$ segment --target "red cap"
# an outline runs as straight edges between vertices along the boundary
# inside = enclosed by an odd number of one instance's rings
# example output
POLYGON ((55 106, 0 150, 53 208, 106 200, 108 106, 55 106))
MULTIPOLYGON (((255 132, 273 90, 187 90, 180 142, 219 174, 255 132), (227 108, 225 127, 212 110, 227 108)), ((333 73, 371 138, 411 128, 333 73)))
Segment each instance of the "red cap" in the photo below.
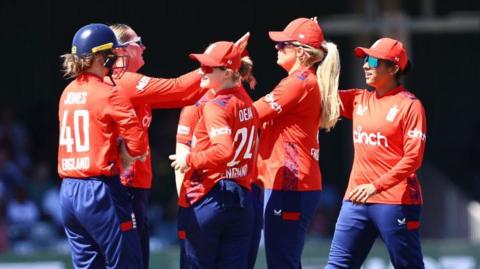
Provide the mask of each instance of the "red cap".
POLYGON ((298 18, 289 23, 286 27, 282 32, 274 31, 270 31, 269 35, 272 40, 276 42, 293 41, 297 41, 303 44, 311 46, 317 48, 321 48, 321 45, 324 40, 324 36, 322 30, 317 22, 311 19, 305 18, 298 18))
POLYGON ((190 54, 189 57, 196 60, 200 62, 201 65, 212 67, 226 67, 238 71, 240 67, 241 63, 241 51, 237 48, 233 42, 221 41, 212 44, 207 48, 203 54, 190 54))
POLYGON ((407 54, 402 42, 394 39, 388 38, 381 38, 374 43, 370 48, 356 47, 354 52, 357 57, 362 58, 368 55, 380 59, 388 60, 393 62, 399 66, 401 70, 404 70, 408 62, 407 54))

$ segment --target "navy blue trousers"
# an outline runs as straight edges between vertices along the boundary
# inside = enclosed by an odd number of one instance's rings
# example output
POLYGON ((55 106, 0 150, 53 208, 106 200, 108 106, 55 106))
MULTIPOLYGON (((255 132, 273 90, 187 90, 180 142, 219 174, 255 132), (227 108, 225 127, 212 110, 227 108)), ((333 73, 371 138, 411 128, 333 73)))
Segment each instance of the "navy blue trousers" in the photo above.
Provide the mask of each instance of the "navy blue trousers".
POLYGON ((263 224, 263 189, 255 184, 252 184, 252 188, 253 202, 254 213, 252 239, 250 247, 248 262, 248 268, 253 269, 255 265, 259 247, 259 244, 261 239, 261 235, 263 224))
POLYGON ((136 224, 133 213, 131 198, 126 189, 120 182, 119 177, 100 177, 87 179, 63 179, 60 191, 60 202, 65 230, 72 252, 73 264, 75 268, 100 268, 117 269, 121 268, 136 269, 143 267, 142 258, 139 239, 135 228, 136 224))
POLYGON ((254 224, 253 202, 252 193, 231 180, 221 180, 216 185, 207 195, 188 208, 180 207, 178 220, 179 236, 181 240, 181 254, 180 267, 183 269, 197 269, 201 268, 208 269, 222 268, 237 269, 243 269, 247 268, 252 238, 252 232, 254 224))
POLYGON ((265 189, 264 204, 264 228, 265 248, 268 268, 275 269, 279 269, 288 268, 297 269, 301 268, 301 257, 304 246, 306 232, 320 201, 321 191, 288 191, 265 189))
POLYGON ((361 267, 367 256, 374 242, 378 236, 382 239, 388 250, 392 264, 397 269, 423 269, 424 267, 419 235, 420 217, 421 206, 417 205, 361 204, 363 205, 355 205, 348 201, 344 201, 338 218, 326 269, 341 268, 357 269, 361 267))
POLYGON ((144 269, 149 269, 149 254, 150 250, 149 245, 150 242, 149 237, 150 235, 148 219, 148 202, 150 190, 147 189, 128 187, 128 191, 132 197, 133 210, 134 212, 137 226, 137 230, 139 237, 141 246, 141 250, 143 258, 144 269))

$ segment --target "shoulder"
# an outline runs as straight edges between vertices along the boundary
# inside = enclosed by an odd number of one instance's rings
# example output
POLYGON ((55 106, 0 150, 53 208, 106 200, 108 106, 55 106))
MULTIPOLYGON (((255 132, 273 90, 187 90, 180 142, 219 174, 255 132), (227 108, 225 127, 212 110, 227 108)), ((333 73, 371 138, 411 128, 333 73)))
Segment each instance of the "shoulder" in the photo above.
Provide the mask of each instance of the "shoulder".
POLYGON ((422 107, 422 102, 411 92, 406 89, 402 91, 398 94, 398 96, 399 100, 404 103, 410 104, 412 106, 418 107, 418 106, 422 107))
POLYGON ((214 98, 210 100, 206 103, 206 106, 216 106, 222 109, 226 109, 230 104, 232 104, 235 99, 236 99, 234 95, 232 94, 220 94, 222 95, 218 95, 214 98))

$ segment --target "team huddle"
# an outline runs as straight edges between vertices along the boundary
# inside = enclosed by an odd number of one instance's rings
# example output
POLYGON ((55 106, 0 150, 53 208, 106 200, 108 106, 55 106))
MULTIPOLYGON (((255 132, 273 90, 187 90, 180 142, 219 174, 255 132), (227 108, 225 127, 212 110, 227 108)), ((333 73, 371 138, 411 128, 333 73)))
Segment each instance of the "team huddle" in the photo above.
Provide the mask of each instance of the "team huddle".
POLYGON ((65 230, 71 249, 74 268, 148 268, 149 260, 148 200, 152 177, 148 131, 152 118, 152 109, 182 108, 176 136, 176 152, 170 156, 175 174, 178 196, 178 235, 181 247, 180 268, 254 268, 262 231, 268 268, 300 268, 306 232, 321 199, 322 179, 319 163, 320 146, 318 136, 320 128, 331 132, 341 115, 353 122, 354 161, 347 189, 337 222, 326 268, 360 268, 377 237, 383 239, 395 268, 424 268, 419 235, 422 194, 416 173, 422 162, 426 138, 426 120, 422 103, 400 83, 400 78, 409 72, 411 65, 402 42, 389 38, 381 38, 369 48, 356 47, 355 56, 364 59, 363 70, 368 89, 338 90, 340 59, 336 45, 324 39, 324 34, 316 19, 298 18, 288 24, 284 30, 268 32, 277 52, 277 64, 288 73, 269 94, 255 101, 248 95, 248 89, 254 88, 253 63, 247 51, 249 33, 235 41, 212 42, 203 53, 193 53, 188 56, 199 64, 199 68, 177 78, 169 79, 146 76, 137 71, 144 65, 142 53, 147 48, 135 31, 126 24, 89 24, 78 30, 73 38, 71 52, 62 55, 64 75, 74 79, 63 91, 59 104, 59 125, 58 172, 62 180, 60 202, 65 230))

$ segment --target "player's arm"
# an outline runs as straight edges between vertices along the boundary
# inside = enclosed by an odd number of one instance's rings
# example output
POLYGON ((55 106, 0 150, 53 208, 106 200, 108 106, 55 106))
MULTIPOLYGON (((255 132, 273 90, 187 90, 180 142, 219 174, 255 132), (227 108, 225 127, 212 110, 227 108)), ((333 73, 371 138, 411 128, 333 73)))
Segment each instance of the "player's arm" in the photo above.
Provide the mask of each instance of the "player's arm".
POLYGON ((115 123, 121 137, 123 138, 128 154, 134 158, 136 157, 143 156, 147 151, 147 145, 143 143, 145 134, 141 125, 137 118, 134 110, 130 102, 117 93, 123 89, 117 87, 112 89, 109 98, 109 104, 107 107, 107 112, 115 123))
POLYGON ((199 85, 200 79, 200 75, 197 70, 195 70, 177 78, 171 78, 171 79, 151 77, 136 73, 126 73, 116 82, 128 92, 128 95, 134 105, 147 104, 155 108, 168 108, 181 107, 190 104, 192 104, 204 94, 205 90, 200 89, 199 85))
POLYGON ((259 116, 259 120, 261 123, 269 121, 286 113, 298 103, 305 94, 305 84, 304 79, 298 77, 296 75, 285 78, 281 81, 270 93, 265 96, 254 102, 254 106, 259 116))
POLYGON ((362 93, 363 91, 359 89, 350 89, 346 90, 339 90, 339 95, 342 103, 341 110, 341 115, 349 119, 352 119, 352 116, 354 108, 354 104, 355 96, 356 96, 362 93))
POLYGON ((373 183, 377 190, 378 191, 382 191, 390 188, 411 175, 418 169, 420 168, 423 158, 426 139, 426 119, 423 107, 419 100, 415 100, 412 104, 407 112, 403 127, 404 147, 403 145, 404 154, 400 161, 389 171, 379 178, 373 183))
MULTIPOLYGON (((194 127, 195 127, 198 120, 197 106, 194 105, 183 108, 180 114, 176 138, 176 147, 175 156, 183 156, 180 158, 185 158, 190 153, 190 149, 192 140, 194 127)), ((175 177, 177 192, 178 196, 180 194, 180 190, 185 176, 185 173, 179 170, 175 170, 175 177)))
MULTIPOLYGON (((188 145, 181 143, 176 142, 176 148, 175 155, 178 156, 186 156, 184 157, 180 157, 182 158, 186 158, 186 157, 190 152, 190 148, 188 145)), ((182 186, 185 176, 185 174, 183 171, 179 170, 175 170, 175 181, 176 185, 177 195, 180 195, 181 186, 182 186)))
POLYGON ((208 102, 203 109, 203 115, 206 127, 209 132, 209 138, 212 146, 207 150, 199 152, 193 152, 188 155, 186 159, 187 165, 195 169, 200 169, 215 168, 226 163, 233 158, 234 150, 232 135, 232 128, 227 115, 225 108, 222 107, 214 102, 208 102))

